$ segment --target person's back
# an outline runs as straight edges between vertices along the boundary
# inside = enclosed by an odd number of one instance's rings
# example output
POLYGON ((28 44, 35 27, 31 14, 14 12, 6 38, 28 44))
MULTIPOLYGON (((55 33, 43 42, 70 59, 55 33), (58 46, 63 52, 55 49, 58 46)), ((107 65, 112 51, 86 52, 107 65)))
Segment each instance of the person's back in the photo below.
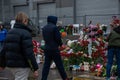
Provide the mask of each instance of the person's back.
POLYGON ((108 38, 108 47, 120 47, 120 42, 119 44, 120 38, 120 26, 118 26, 114 28, 111 32, 108 38))
POLYGON ((16 22, 13 29, 9 30, 9 32, 7 34, 5 41, 4 49, 5 49, 6 65, 11 71, 15 77, 15 80, 27 80, 27 79, 29 75, 30 67, 31 69, 34 73, 36 78, 38 75, 38 71, 37 73, 38 67, 34 54, 33 49, 32 39, 31 32, 32 31, 28 28, 27 24, 28 22, 28 18, 26 14, 22 12, 21 12, 17 14, 16 18, 16 22))
POLYGON ((47 78, 49 71, 51 62, 54 61, 59 72, 63 80, 68 80, 66 72, 65 72, 63 64, 61 59, 60 52, 58 48, 62 46, 62 42, 60 33, 56 25, 57 21, 57 17, 53 16, 48 16, 47 20, 48 24, 45 26, 44 27, 42 32, 43 34, 43 38, 45 42, 45 48, 44 50, 45 60, 42 72, 42 76, 41 80, 47 80, 47 78))
MULTIPOLYGON (((28 43, 31 43, 31 41, 27 39, 32 38, 28 36, 31 36, 29 32, 26 30, 24 28, 24 25, 17 23, 16 23, 14 27, 16 28, 11 29, 8 33, 6 37, 5 43, 5 47, 7 50, 6 51, 7 65, 6 63, 7 67, 29 67, 29 65, 27 61, 25 59, 24 61, 24 56, 27 55, 24 49, 23 48, 27 49, 23 43, 24 41, 25 43, 25 38, 27 40, 27 44, 26 45, 28 45, 28 43), (21 28, 22 26, 23 28, 21 28), (11 46, 13 47, 10 47, 11 46)), ((30 47, 30 50, 32 53, 31 49, 32 51, 32 47, 30 47)))
POLYGON ((53 50, 58 49, 58 47, 62 45, 61 37, 59 32, 57 31, 59 31, 56 25, 57 21, 57 17, 51 16, 49 16, 48 19, 48 24, 45 26, 44 27, 42 30, 43 30, 42 33, 43 33, 43 37, 45 41, 45 48, 49 50, 53 50))

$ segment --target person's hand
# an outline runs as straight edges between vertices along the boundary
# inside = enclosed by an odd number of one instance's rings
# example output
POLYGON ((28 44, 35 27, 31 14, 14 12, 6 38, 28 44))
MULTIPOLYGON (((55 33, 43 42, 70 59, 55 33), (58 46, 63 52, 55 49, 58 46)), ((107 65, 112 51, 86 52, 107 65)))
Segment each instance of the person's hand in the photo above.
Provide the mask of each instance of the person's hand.
POLYGON ((36 71, 35 70, 33 74, 34 78, 37 78, 39 75, 37 70, 36 71))

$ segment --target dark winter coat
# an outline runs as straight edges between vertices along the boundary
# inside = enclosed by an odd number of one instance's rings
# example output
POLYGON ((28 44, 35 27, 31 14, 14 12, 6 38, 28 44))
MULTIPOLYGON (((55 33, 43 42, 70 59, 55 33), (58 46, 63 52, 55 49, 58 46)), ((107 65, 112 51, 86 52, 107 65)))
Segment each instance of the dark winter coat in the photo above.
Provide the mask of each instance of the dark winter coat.
POLYGON ((43 38, 45 41, 45 49, 50 50, 58 50, 58 47, 62 45, 62 42, 60 33, 56 25, 57 21, 57 17, 53 16, 48 16, 47 20, 48 24, 45 26, 44 26, 42 30, 44 31, 42 31, 43 37, 43 38))
POLYGON ((120 49, 120 26, 119 26, 115 28, 111 31, 111 32, 108 38, 108 45, 109 49, 111 47, 119 47, 120 49))
POLYGON ((31 31, 28 27, 20 23, 15 23, 14 28, 9 31, 6 37, 5 41, 5 45, 4 48, 5 46, 6 60, 6 66, 8 67, 15 68, 13 67, 18 68, 25 68, 29 67, 33 69, 34 71, 38 69, 38 65, 37 65, 33 50, 32 38, 31 35, 30 31, 31 31))

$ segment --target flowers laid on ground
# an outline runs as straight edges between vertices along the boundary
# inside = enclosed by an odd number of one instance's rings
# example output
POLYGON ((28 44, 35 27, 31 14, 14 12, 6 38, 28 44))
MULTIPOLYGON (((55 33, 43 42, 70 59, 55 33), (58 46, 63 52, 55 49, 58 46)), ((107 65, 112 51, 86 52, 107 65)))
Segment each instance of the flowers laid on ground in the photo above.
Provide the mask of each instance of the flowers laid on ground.
POLYGON ((39 50, 40 45, 41 44, 36 41, 36 40, 32 40, 33 46, 33 50, 35 55, 37 55, 37 53, 40 53, 40 48, 39 50))
MULTIPOLYGON (((83 27, 83 28, 80 32, 80 37, 76 40, 71 40, 67 39, 66 42, 66 44, 62 45, 65 47, 60 48, 60 53, 62 57, 65 69, 68 70, 85 71, 96 72, 95 76, 106 76, 106 63, 107 59, 106 56, 107 50, 107 46, 106 35, 103 34, 105 34, 107 29, 107 25, 101 25, 97 24, 99 25, 90 25, 87 27, 83 27)), ((44 41, 41 41, 41 46, 38 47, 37 45, 38 45, 34 40, 33 42, 34 46, 34 50, 35 54, 42 51, 43 54, 44 45, 44 41)), ((69 32, 70 34, 73 26, 71 25, 67 27, 65 28, 67 29, 61 29, 60 31, 62 38, 66 37, 68 33, 69 36, 69 32), (66 33, 67 31, 67 34, 66 33)), ((116 66, 114 66, 112 70, 112 75, 115 75, 116 71, 116 66)))
POLYGON ((41 44, 40 46, 40 43, 35 40, 32 40, 33 45, 33 49, 36 59, 36 60, 38 64, 42 62, 43 62, 43 51, 40 47, 43 45, 41 44))
POLYGON ((105 73, 105 68, 104 64, 105 64, 107 59, 106 58, 107 44, 106 40, 106 36, 104 36, 104 32, 106 31, 107 26, 103 25, 102 26, 96 25, 98 26, 94 25, 90 25, 89 27, 82 28, 84 29, 80 31, 80 38, 79 38, 76 40, 67 40, 67 44, 66 44, 64 49, 62 50, 61 51, 61 55, 63 59, 64 65, 67 70, 72 66, 72 67, 74 70, 78 70, 78 69, 82 71, 90 71, 92 72, 97 70, 99 72, 95 74, 98 76, 103 76, 106 74, 102 75, 101 74, 105 73), (101 64, 101 67, 99 68, 95 66, 99 66, 96 64, 101 64))

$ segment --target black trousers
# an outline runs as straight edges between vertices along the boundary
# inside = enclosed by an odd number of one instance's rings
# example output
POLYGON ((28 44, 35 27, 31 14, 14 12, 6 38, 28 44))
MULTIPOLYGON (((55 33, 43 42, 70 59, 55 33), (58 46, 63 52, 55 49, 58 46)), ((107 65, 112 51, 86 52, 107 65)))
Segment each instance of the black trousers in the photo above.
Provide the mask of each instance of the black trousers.
POLYGON ((63 80, 65 80, 67 77, 67 75, 64 69, 64 68, 60 54, 60 51, 58 50, 44 50, 45 58, 45 60, 42 72, 42 79, 40 80, 47 80, 48 75, 50 67, 52 61, 54 61, 59 72, 63 80))

